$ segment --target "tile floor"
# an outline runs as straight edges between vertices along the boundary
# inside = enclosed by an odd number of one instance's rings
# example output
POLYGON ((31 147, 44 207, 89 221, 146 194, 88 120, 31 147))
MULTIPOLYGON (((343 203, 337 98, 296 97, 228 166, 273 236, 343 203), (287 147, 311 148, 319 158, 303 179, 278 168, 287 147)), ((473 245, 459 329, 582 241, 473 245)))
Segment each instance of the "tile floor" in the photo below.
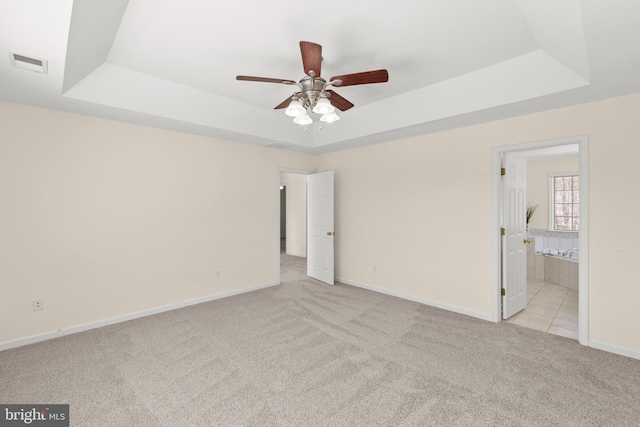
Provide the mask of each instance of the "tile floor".
POLYGON ((522 311, 506 320, 506 321, 522 326, 578 340, 578 292, 549 282, 529 279, 527 283, 527 307, 522 311))

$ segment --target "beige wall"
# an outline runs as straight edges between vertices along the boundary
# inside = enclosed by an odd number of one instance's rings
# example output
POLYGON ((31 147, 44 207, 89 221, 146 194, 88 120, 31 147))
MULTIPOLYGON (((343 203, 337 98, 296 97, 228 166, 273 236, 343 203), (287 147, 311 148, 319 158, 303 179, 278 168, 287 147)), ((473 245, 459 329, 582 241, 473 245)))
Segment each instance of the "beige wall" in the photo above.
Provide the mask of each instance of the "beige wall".
POLYGON ((470 128, 464 130, 430 135, 325 155, 318 158, 320 170, 335 169, 336 205, 336 276, 350 282, 379 288, 446 306, 450 306, 476 316, 489 318, 492 309, 490 236, 491 214, 491 183, 490 179, 491 141, 480 141, 470 128))
POLYGON ((0 121, 3 134, 0 143, 0 295, 0 343, 191 300, 277 282, 278 244, 278 167, 310 169, 311 156, 258 147, 0 102, 0 121), (32 312, 33 299, 44 299, 44 311, 32 312))
POLYGON ((570 157, 559 157, 527 161, 527 199, 529 204, 538 206, 530 223, 530 228, 549 229, 549 174, 563 172, 578 172, 579 168, 577 155, 570 157))
POLYGON ((591 341, 629 350, 640 356, 640 311, 640 287, 636 286, 639 232, 634 215, 640 208, 640 200, 636 197, 640 171, 636 164, 640 154, 640 122, 636 117, 640 107, 640 94, 433 134, 320 156, 317 160, 318 170, 334 169, 336 173, 336 276, 350 282, 379 288, 484 317, 491 314, 493 294, 491 227, 491 147, 585 134, 589 137, 590 254, 589 273, 589 332, 591 341))
POLYGON ((590 341, 640 354, 640 287, 636 286, 639 232, 635 215, 640 208, 637 192, 640 175, 636 162, 640 155, 640 94, 313 157, 10 104, 0 104, 3 137, 0 141, 0 287, 0 342, 209 295, 244 289, 276 280, 277 250, 278 166, 310 170, 336 170, 336 275, 346 280, 486 318, 491 317, 493 294, 491 235, 491 147, 584 134, 589 136, 590 255, 589 324, 590 341), (44 298, 46 310, 33 313, 30 300, 44 298), (222 270, 222 279, 214 277, 217 270, 222 270))

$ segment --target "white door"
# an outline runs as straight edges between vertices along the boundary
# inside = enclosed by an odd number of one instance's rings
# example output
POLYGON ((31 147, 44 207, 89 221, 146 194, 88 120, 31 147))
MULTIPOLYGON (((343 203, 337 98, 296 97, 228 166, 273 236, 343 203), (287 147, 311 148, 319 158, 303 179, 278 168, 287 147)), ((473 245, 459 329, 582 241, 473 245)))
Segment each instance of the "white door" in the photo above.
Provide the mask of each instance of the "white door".
POLYGON ((503 202, 504 207, 503 220, 504 235, 502 242, 502 286, 504 293, 502 306, 504 319, 508 318, 525 308, 527 301, 526 252, 526 160, 516 157, 512 154, 506 154, 504 161, 505 174, 503 178, 503 187, 504 191, 503 202))
POLYGON ((334 177, 333 171, 308 175, 308 216, 307 220, 308 230, 307 274, 311 277, 332 285, 334 284, 334 177))

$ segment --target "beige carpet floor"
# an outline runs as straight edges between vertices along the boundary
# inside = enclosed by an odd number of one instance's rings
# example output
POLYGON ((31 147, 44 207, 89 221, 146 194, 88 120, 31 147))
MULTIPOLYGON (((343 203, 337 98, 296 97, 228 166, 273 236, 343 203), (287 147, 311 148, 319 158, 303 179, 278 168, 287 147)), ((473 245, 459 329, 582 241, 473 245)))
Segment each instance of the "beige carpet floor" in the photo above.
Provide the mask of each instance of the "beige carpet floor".
POLYGON ((328 286, 305 277, 304 259, 283 255, 282 285, 11 350, 0 352, 0 403, 70 403, 71 426, 559 426, 640 426, 640 361, 581 346, 576 341, 506 323, 495 324, 346 285, 328 286))

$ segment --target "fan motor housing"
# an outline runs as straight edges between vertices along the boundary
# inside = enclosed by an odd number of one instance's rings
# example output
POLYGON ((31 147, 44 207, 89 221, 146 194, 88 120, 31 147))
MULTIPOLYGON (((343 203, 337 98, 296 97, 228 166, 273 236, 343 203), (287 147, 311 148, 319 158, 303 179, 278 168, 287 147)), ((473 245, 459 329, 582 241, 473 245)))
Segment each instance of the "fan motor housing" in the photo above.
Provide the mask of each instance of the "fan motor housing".
POLYGON ((310 106, 314 106, 321 94, 324 90, 326 86, 326 80, 320 77, 315 77, 307 76, 300 81, 302 96, 308 100, 310 106))

